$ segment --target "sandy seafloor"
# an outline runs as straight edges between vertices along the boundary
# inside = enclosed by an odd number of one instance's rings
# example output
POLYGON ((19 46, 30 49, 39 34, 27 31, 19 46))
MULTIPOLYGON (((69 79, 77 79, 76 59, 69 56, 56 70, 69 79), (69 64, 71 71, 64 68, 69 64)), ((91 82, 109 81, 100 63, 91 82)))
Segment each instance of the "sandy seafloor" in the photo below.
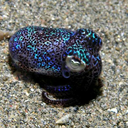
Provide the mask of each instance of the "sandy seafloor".
POLYGON ((31 81, 23 81, 23 79, 30 79, 27 74, 24 75, 20 72, 16 70, 12 73, 11 69, 8 63, 8 40, 4 40, 0 42, 0 128, 68 128, 94 128, 92 127, 101 128, 128 128, 128 0, 122 0, 121 1, 115 0, 45 0, 0 0, 0 30, 7 31, 15 31, 25 26, 34 25, 46 27, 61 28, 68 28, 74 30, 81 28, 87 28, 92 29, 101 37, 103 42, 103 46, 100 52, 102 58, 103 68, 102 72, 101 77, 104 81, 104 85, 102 88, 102 95, 99 95, 97 98, 93 99, 87 104, 79 106, 72 106, 64 108, 60 107, 56 107, 48 105, 42 101, 42 90, 38 84, 31 81), (56 121, 62 118, 63 116, 65 119, 62 124, 56 124, 56 121))

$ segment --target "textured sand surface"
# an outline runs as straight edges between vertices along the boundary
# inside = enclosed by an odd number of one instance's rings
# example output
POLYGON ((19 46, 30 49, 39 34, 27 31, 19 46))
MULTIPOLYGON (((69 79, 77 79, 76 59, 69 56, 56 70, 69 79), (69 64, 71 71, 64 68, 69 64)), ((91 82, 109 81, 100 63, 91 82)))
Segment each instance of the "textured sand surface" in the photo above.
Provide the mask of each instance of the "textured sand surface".
POLYGON ((84 128, 88 127, 107 128, 124 128, 128 127, 128 0, 123 0, 119 2, 116 0, 96 0, 55 0, 28 0, 30 1, 22 0, 0 0, 0 30, 5 31, 16 31, 19 29, 28 25, 34 25, 48 27, 68 28, 74 30, 81 28, 87 28, 92 29, 101 37, 103 42, 103 46, 100 52, 103 64, 103 68, 101 76, 104 81, 103 91, 101 95, 96 98, 92 100, 87 104, 80 106, 74 106, 65 108, 49 106, 43 102, 41 94, 42 90, 38 84, 31 80, 27 73, 22 73, 16 70, 15 69, 13 73, 8 63, 8 40, 4 40, 0 41, 0 128, 31 128, 29 127, 37 128, 68 128, 84 128), (56 124, 56 120, 59 124, 56 124))

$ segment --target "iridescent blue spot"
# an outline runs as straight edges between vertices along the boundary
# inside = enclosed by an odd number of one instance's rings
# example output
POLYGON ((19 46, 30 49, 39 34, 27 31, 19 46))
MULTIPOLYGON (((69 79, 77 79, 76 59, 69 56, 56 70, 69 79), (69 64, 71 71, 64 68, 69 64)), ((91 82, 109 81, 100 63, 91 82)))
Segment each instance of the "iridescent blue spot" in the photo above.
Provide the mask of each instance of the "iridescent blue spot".
POLYGON ((39 67, 41 67, 41 63, 37 63, 37 67, 41 68, 39 67))
POLYGON ((101 57, 97 56, 97 59, 100 60, 100 58, 101 57))
POLYGON ((42 59, 40 56, 38 59, 41 63, 42 59))
POLYGON ((35 41, 34 39, 32 42, 32 45, 36 45, 37 43, 36 39, 35 41))
POLYGON ((50 34, 50 36, 56 35, 56 32, 51 31, 50 34))
POLYGON ((60 71, 60 67, 56 68, 59 70, 57 71, 60 71))
POLYGON ((37 48, 33 47, 33 51, 36 52, 37 52, 37 48))
POLYGON ((15 47, 12 47, 12 51, 15 51, 15 47))
POLYGON ((21 42, 23 40, 23 36, 22 35, 19 39, 21 42))
POLYGON ((54 42, 54 45, 58 45, 58 42, 54 42))
POLYGON ((47 63, 49 64, 47 65, 51 65, 55 64, 51 61, 47 63))
POLYGON ((30 45, 28 45, 27 48, 27 50, 31 50, 33 47, 30 45))
POLYGON ((67 84, 68 88, 72 88, 70 87, 72 86, 68 85, 67 84))
POLYGON ((65 85, 64 91, 69 91, 70 89, 71 88, 67 88, 65 85))
POLYGON ((16 49, 20 49, 21 48, 20 45, 16 45, 16 49))
POLYGON ((63 34, 62 37, 64 41, 66 41, 70 39, 70 34, 68 32, 67 34, 63 34))
POLYGON ((48 60, 50 60, 50 57, 47 57, 48 60))
POLYGON ((93 32, 92 36, 93 34, 93 38, 95 38, 95 34, 93 32))
POLYGON ((100 38, 99 41, 100 45, 102 41, 101 40, 100 38))
POLYGON ((37 54, 35 54, 35 59, 37 59, 37 54))
POLYGON ((53 52, 53 49, 51 49, 47 50, 48 53, 51 52, 49 53, 53 52))
POLYGON ((14 41, 17 41, 17 37, 16 38, 15 36, 14 41))
POLYGON ((45 69, 49 69, 50 67, 50 65, 45 65, 45 69))
POLYGON ((46 63, 44 62, 42 62, 42 66, 45 66, 46 63))

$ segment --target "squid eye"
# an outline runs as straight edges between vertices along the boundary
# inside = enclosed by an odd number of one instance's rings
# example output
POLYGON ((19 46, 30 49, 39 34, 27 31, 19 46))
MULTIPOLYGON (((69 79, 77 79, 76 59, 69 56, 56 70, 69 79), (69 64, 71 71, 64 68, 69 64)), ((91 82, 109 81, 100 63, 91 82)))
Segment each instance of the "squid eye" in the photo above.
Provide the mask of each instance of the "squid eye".
POLYGON ((71 56, 67 56, 66 61, 66 65, 71 71, 75 72, 79 72, 85 69, 86 65, 87 64, 82 61, 77 57, 71 56))

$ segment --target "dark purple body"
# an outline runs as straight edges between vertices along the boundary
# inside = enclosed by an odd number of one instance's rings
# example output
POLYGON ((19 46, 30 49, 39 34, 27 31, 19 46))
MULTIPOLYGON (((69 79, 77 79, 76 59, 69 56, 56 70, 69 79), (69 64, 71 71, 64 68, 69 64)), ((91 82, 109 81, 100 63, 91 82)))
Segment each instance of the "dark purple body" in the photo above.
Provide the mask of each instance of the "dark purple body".
POLYGON ((10 55, 13 60, 17 66, 18 66, 22 69, 27 71, 37 73, 41 75, 43 80, 43 76, 48 76, 48 78, 56 79, 57 80, 58 78, 58 81, 62 79, 56 86, 55 82, 53 80, 53 84, 46 83, 44 84, 44 88, 49 92, 50 92, 56 96, 61 93, 62 94, 61 98, 63 99, 53 100, 49 99, 46 92, 43 92, 43 96, 46 101, 50 103, 52 103, 59 104, 59 103, 63 104, 72 98, 68 97, 66 100, 65 97, 70 93, 77 89, 83 89, 81 88, 87 89, 92 82, 97 81, 95 80, 99 77, 102 68, 100 54, 99 56, 99 51, 102 45, 102 41, 101 40, 93 31, 86 29, 80 29, 76 31, 72 31, 65 29, 55 28, 57 29, 33 26, 29 26, 21 29, 12 36, 9 42, 9 49, 10 55), (78 69, 70 69, 70 65, 76 68, 80 65, 82 65, 83 63, 84 67, 79 71, 76 70, 78 69), (71 62, 70 60, 71 57, 71 62))

